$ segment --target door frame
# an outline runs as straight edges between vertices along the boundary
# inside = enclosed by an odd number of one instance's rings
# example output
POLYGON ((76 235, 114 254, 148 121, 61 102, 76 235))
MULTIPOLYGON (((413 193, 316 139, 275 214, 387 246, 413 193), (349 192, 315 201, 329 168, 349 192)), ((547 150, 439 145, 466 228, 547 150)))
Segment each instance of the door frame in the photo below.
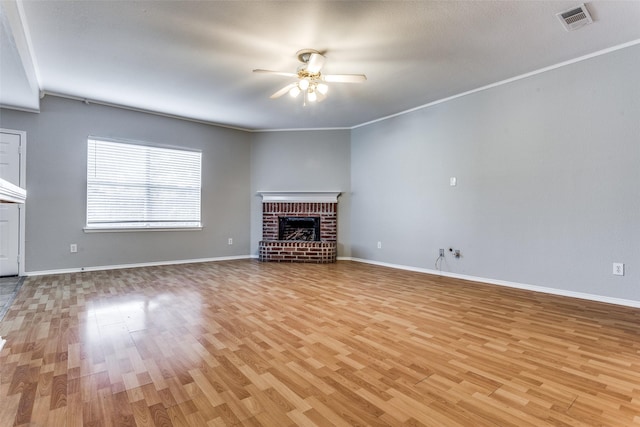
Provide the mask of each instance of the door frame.
MULTIPOLYGON (((19 214, 19 236, 18 259, 18 272, 19 276, 25 276, 25 248, 26 234, 25 230, 26 204, 18 204, 19 214)), ((19 157, 20 167, 19 186, 26 189, 26 146, 27 140, 26 131, 17 130, 4 128, 0 128, 0 132, 3 133, 16 134, 20 136, 20 142, 19 157)))

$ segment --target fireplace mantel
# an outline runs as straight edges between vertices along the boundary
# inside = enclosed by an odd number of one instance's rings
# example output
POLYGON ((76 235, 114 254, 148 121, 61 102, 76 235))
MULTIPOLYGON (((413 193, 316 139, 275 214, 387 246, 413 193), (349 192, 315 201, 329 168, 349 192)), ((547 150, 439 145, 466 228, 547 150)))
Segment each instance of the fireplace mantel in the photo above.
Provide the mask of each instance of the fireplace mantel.
POLYGON ((289 191, 258 191, 257 194, 261 195, 264 203, 272 202, 311 203, 337 203, 338 199, 342 192, 334 191, 311 191, 307 192, 289 191))

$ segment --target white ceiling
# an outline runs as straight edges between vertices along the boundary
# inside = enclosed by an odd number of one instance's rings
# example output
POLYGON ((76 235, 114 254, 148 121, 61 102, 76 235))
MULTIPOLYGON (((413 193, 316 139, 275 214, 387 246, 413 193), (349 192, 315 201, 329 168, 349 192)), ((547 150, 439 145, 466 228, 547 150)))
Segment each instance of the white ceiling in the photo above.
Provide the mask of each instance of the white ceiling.
POLYGON ((38 91, 124 106, 247 129, 348 128, 470 90, 619 45, 640 40, 640 1, 595 1, 586 3, 595 23, 570 33, 565 31, 554 14, 579 5, 579 1, 163 1, 55 1, 3 0, 0 39, 0 104, 26 109, 38 109, 38 91), (251 73, 254 67, 292 72, 297 68, 296 50, 310 48, 324 52, 328 62, 322 71, 330 74, 365 73, 369 80, 361 84, 332 84, 325 102, 303 106, 301 100, 286 96, 273 100, 268 97, 291 80, 286 77, 251 73))

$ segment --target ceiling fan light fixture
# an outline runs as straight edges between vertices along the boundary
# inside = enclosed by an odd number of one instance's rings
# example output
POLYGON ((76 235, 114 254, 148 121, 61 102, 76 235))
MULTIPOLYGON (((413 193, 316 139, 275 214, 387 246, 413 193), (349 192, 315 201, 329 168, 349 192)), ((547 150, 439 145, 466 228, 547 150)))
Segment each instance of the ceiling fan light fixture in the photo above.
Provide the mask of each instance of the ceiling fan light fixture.
POLYGON ((328 91, 328 85, 327 85, 323 83, 319 83, 317 86, 317 91, 323 95, 326 95, 328 91))
POLYGON ((298 88, 299 86, 300 90, 305 91, 309 88, 309 84, 310 84, 309 80, 305 78, 302 78, 298 83, 298 88))
POLYGON ((317 98, 317 96, 315 92, 313 91, 309 91, 307 97, 309 102, 316 102, 317 98))
POLYGON ((289 92, 289 95, 294 98, 298 96, 300 93, 301 92, 297 85, 291 88, 289 92))

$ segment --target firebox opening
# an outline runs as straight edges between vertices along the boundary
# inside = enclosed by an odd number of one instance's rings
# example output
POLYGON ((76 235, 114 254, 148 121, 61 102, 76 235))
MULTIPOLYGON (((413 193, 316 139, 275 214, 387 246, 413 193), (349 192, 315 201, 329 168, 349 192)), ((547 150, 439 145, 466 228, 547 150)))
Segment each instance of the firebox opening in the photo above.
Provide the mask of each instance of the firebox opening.
POLYGON ((320 217, 279 217, 279 240, 315 241, 320 241, 320 217))

